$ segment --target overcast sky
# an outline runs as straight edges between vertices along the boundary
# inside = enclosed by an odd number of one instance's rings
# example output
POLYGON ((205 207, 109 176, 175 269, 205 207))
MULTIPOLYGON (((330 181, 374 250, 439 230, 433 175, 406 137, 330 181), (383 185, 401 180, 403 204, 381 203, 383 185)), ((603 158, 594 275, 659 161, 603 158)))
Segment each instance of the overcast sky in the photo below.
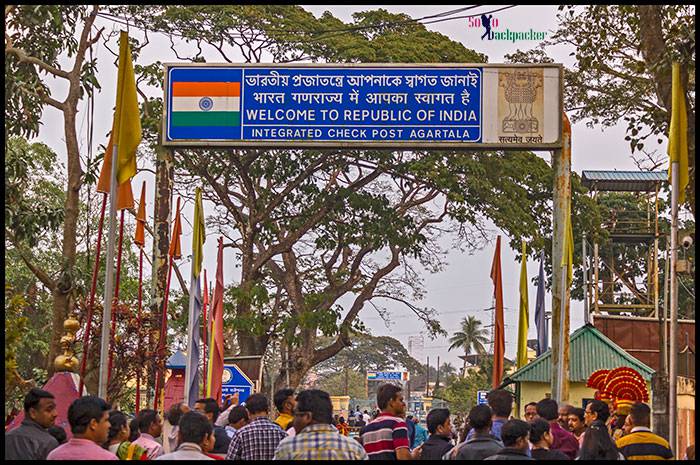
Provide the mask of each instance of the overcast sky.
MULTIPOLYGON (((460 319, 473 314, 487 325, 491 323, 491 314, 482 310, 492 305, 493 288, 489 275, 497 231, 491 226, 494 232, 491 242, 481 251, 469 256, 451 248, 447 258, 448 263, 443 272, 432 275, 425 273, 426 298, 417 305, 436 308, 443 327, 450 333, 458 330, 460 319)), ((572 170, 580 174, 582 170, 637 170, 630 156, 629 144, 624 140, 625 128, 623 124, 604 130, 587 128, 583 122, 572 126, 572 170)), ((482 40, 483 28, 468 28, 466 18, 425 25, 430 30, 439 32, 471 49, 487 55, 490 63, 502 62, 504 56, 519 49, 526 50, 539 46, 536 41, 511 42, 482 40)), ((107 145, 106 135, 110 129, 116 90, 116 69, 112 64, 115 59, 100 42, 95 52, 98 58, 99 80, 103 90, 96 96, 94 154, 99 144, 107 145)), ((520 263, 515 260, 515 252, 508 247, 508 238, 503 236, 501 253, 505 313, 506 357, 514 359, 516 350, 520 263)), ((493 14, 499 25, 493 30, 530 31, 547 31, 548 38, 556 28, 557 6, 518 6, 493 14)), ((398 304, 382 301, 393 315, 393 322, 388 328, 371 307, 367 306, 360 315, 373 334, 396 336, 406 347, 409 336, 425 333, 425 328, 418 326, 409 309, 398 304)), ((346 22, 351 20, 352 13, 381 7, 395 13, 404 13, 417 18, 453 10, 461 6, 455 5, 433 6, 330 6, 314 5, 304 7, 319 17, 326 10, 346 22)), ((62 114, 47 106, 42 119, 43 125, 38 139, 48 144, 65 160, 65 149, 62 114)), ((159 60, 163 62, 178 62, 165 35, 157 33, 148 33, 151 43, 143 50, 138 62, 144 64, 159 60)), ((447 338, 442 337, 432 340, 425 336, 425 349, 420 356, 423 362, 428 355, 433 365, 437 357, 460 367, 459 351, 447 352, 447 338)), ((184 211, 182 273, 189 278, 192 206, 189 202, 184 211)), ((142 181, 147 180, 147 199, 149 222, 152 217, 154 175, 150 172, 141 172, 133 179, 134 195, 138 200, 142 181)), ((538 272, 538 262, 529 261, 528 266, 530 309, 529 339, 536 337, 533 317, 536 289, 531 280, 538 272)), ((216 237, 210 232, 207 237, 204 264, 211 281, 215 273, 216 237)), ((240 270, 232 266, 235 262, 232 249, 226 249, 224 277, 226 283, 236 282, 240 276, 240 270)), ((79 136, 81 140, 81 154, 87 150, 86 105, 83 101, 79 107, 79 136)), ((572 66, 571 48, 560 47, 547 50, 557 63, 572 66)), ((583 303, 574 301, 571 305, 571 331, 583 325, 583 303)), ((63 82, 50 80, 54 98, 64 99, 67 87, 63 82)), ((95 24, 108 30, 122 27, 99 17, 95 24)), ((221 61, 217 53, 205 49, 205 57, 211 62, 221 61)), ((194 50, 193 46, 175 42, 181 54, 194 50)), ((456 15, 493 10, 499 6, 485 6, 456 15)), ((131 27, 130 34, 142 41, 143 32, 131 27)), ((550 163, 550 152, 537 152, 550 163)), ((110 45, 111 50, 119 50, 115 37, 110 45)), ((550 309, 552 297, 548 293, 545 306, 550 309)), ((151 96, 162 95, 159 91, 151 89, 151 96)), ((150 252, 151 244, 148 238, 146 246, 150 252)))

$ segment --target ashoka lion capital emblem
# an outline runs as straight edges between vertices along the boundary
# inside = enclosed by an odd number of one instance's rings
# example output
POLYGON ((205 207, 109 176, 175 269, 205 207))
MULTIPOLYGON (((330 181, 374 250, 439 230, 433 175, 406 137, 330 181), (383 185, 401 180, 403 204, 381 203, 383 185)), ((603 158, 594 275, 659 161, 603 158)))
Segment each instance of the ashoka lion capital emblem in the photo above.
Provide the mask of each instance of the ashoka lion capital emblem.
POLYGON ((502 71, 499 75, 499 86, 504 88, 504 97, 508 105, 509 113, 502 121, 502 132, 507 133, 537 133, 539 130, 539 121, 534 115, 533 110, 533 106, 537 99, 539 89, 543 87, 543 77, 528 70, 515 70, 510 72, 506 72, 502 71))

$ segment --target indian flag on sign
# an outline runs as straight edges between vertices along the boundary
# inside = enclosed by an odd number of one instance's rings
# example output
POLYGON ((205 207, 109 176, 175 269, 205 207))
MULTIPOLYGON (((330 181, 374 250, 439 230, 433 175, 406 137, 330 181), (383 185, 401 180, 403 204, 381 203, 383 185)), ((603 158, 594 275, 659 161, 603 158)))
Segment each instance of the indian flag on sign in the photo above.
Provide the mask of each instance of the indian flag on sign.
POLYGON ((240 126, 241 117, 240 112, 240 82, 172 82, 172 102, 171 125, 175 127, 183 127, 204 126, 209 127, 232 126, 240 126))

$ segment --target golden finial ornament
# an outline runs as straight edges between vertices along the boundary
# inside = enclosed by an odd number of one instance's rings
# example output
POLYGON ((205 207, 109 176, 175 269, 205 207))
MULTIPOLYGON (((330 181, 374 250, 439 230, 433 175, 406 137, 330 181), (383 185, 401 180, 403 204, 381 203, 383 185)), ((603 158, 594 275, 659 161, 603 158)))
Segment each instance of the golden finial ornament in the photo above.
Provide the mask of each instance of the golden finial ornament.
POLYGON ((79 366, 79 360, 74 356, 73 345, 76 339, 75 335, 80 327, 80 323, 70 314, 63 324, 66 334, 60 338, 60 344, 63 350, 63 353, 57 356, 54 361, 54 368, 56 372, 62 372, 66 371, 71 372, 76 372, 79 366))

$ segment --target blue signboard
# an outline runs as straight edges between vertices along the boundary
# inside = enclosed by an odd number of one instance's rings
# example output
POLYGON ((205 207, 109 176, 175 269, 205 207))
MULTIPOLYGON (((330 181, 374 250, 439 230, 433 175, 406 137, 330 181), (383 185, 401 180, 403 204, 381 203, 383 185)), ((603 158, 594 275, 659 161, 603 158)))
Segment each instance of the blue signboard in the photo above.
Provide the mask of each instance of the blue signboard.
POLYGON ((220 146, 240 147, 379 148, 443 147, 460 148, 479 147, 550 148, 561 146, 562 66, 553 64, 523 65, 451 64, 413 65, 406 64, 342 65, 297 64, 289 65, 256 64, 252 65, 206 64, 166 64, 163 145, 195 147, 220 146))
POLYGON ((222 379, 222 400, 227 395, 232 395, 238 392, 239 394, 239 402, 243 402, 252 394, 254 383, 235 365, 224 365, 224 369, 222 379))
POLYGON ((408 372, 397 371, 383 372, 367 371, 367 379, 371 381, 372 380, 376 380, 389 381, 393 380, 398 381, 407 381, 409 376, 408 372))
POLYGON ((487 395, 488 391, 484 391, 480 390, 478 391, 477 392, 477 405, 487 404, 487 395))

